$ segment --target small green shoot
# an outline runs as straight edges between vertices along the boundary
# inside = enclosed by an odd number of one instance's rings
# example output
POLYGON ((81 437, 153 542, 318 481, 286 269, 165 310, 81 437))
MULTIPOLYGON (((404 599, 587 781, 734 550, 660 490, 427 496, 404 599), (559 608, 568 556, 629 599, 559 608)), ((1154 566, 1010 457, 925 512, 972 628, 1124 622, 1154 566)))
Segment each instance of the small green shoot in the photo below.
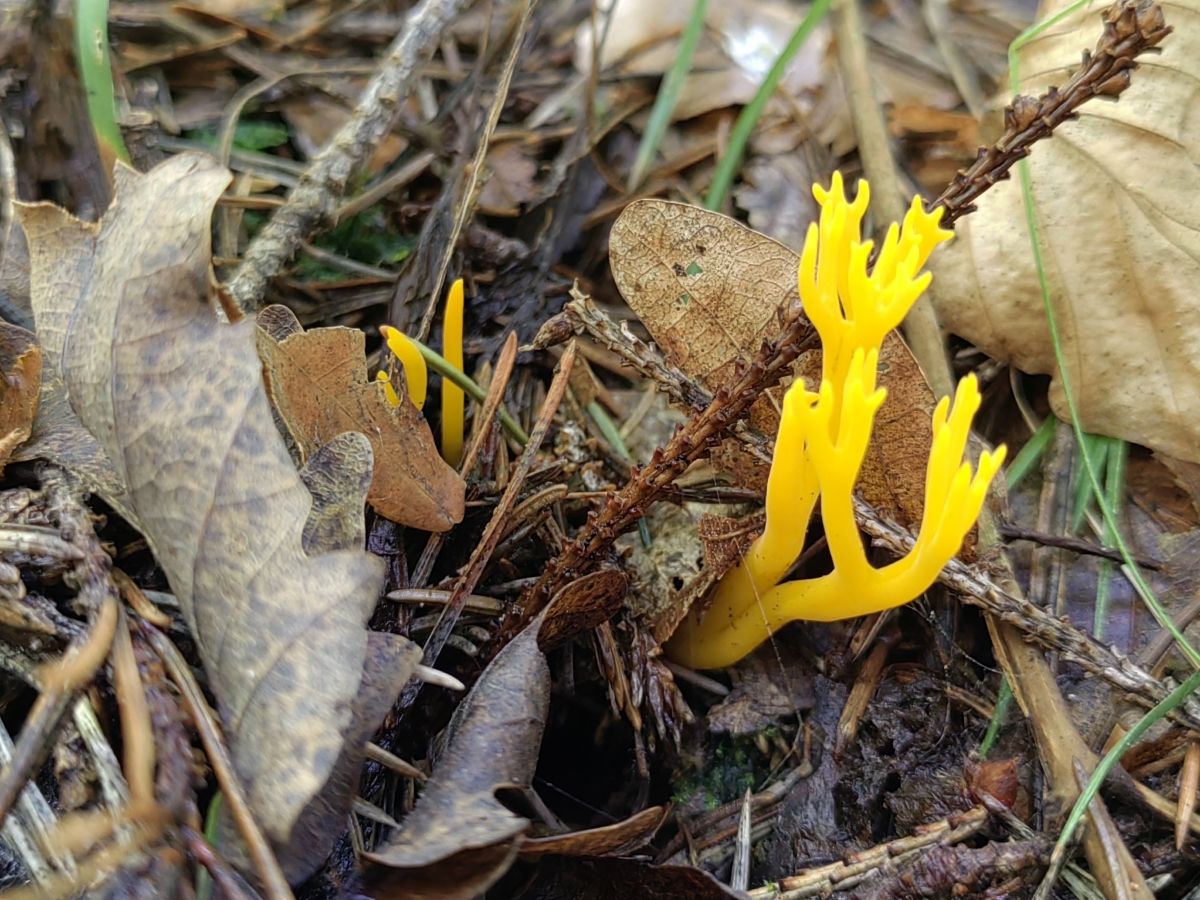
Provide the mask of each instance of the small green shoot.
POLYGON ((774 63, 748 105, 740 113, 730 134, 728 145, 716 168, 705 202, 705 207, 710 210, 719 211, 724 205, 742 161, 749 140, 769 100, 779 85, 792 61, 816 26, 824 19, 832 4, 832 0, 815 0, 808 13, 793 33, 787 44, 774 63))
MULTIPOLYGON (((1094 435, 1084 431, 1084 443, 1076 445, 1076 472, 1083 472, 1082 454, 1089 454, 1092 466, 1098 471, 1104 468, 1111 439, 1101 435, 1094 435)), ((1091 482, 1085 477, 1076 478, 1074 501, 1070 521, 1070 534, 1076 534, 1080 532, 1091 506, 1093 495, 1091 482)))
POLYGON ((1013 695, 1010 685, 1006 677, 1002 677, 992 716, 986 731, 978 749, 978 754, 981 759, 986 759, 997 740, 1008 714, 1013 695))
POLYGON ((109 161, 116 159, 129 163, 130 157, 117 122, 114 84, 108 37, 108 0, 78 0, 75 19, 76 54, 81 80, 86 93, 89 118, 103 159, 109 161))
POLYGON ((1053 438, 1057 419, 1052 415, 1045 419, 1030 439, 1025 443, 1006 468, 1005 474, 1007 490, 1013 491, 1039 462, 1053 438))
MULTIPOLYGON (((289 142, 289 133, 286 126, 276 121, 248 119, 239 121, 235 128, 233 144, 234 149, 252 152, 260 152, 281 146, 289 142)), ((204 127, 188 131, 184 137, 206 145, 215 150, 218 143, 218 133, 216 127, 204 127)))
MULTIPOLYGON (((1126 465, 1128 457, 1128 443, 1118 439, 1110 439, 1111 443, 1107 457, 1107 465, 1105 477, 1106 500, 1110 508, 1115 509, 1120 506, 1124 494, 1126 465)), ((1112 560, 1100 559, 1093 627, 1093 634, 1099 640, 1104 637, 1107 622, 1113 572, 1112 560)), ((1114 546, 1115 540, 1110 524, 1105 521, 1102 542, 1105 549, 1114 546)))
MULTIPOLYGON (((319 235, 314 242, 316 247, 345 258, 377 268, 394 268, 410 256, 415 243, 411 236, 397 232, 388 226, 378 209, 371 209, 340 222, 330 230, 319 235)), ((296 267, 296 274, 301 278, 314 281, 335 281, 344 278, 344 273, 310 257, 301 255, 296 267)))
POLYGON ((678 53, 672 66, 664 78, 653 106, 627 182, 627 188, 631 193, 641 185, 657 153, 679 99, 684 84, 690 71, 693 57, 703 30, 708 0, 695 0, 690 17, 682 33, 678 53))

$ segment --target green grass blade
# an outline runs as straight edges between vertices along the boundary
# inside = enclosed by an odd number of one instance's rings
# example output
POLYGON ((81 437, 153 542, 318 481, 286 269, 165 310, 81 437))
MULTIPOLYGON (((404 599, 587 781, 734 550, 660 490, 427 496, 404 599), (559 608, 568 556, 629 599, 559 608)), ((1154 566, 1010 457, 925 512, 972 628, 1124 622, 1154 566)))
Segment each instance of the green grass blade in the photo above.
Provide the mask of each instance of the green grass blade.
MULTIPOLYGON (((1108 454, 1106 476, 1105 480, 1106 500, 1110 508, 1115 509, 1119 508, 1124 494, 1126 464, 1128 456, 1128 443, 1122 440, 1113 440, 1108 454)), ((1101 559, 1099 569, 1093 627, 1094 636, 1098 639, 1103 639, 1106 628, 1114 564, 1108 559, 1101 559)), ((1102 542, 1104 547, 1110 548, 1114 546, 1115 538, 1109 525, 1106 521, 1102 542)))
POLYGON ((696 0, 689 19, 682 34, 677 56, 672 66, 665 76, 653 106, 627 182, 627 188, 631 193, 640 186, 657 153, 679 99, 684 84, 691 69, 692 62, 700 37, 703 32, 708 0, 696 0))
POLYGON ((1134 745, 1150 728, 1183 703, 1200 685, 1200 672, 1196 672, 1141 718, 1102 758, 1075 802, 1052 853, 1051 866, 1035 895, 1035 900, 1046 900, 1050 897, 1054 881, 1075 831, 1107 775, 1128 749, 1134 745))
POLYGON ((116 105, 107 26, 109 0, 77 0, 75 23, 76 54, 81 80, 85 90, 90 121, 104 159, 110 160, 114 158, 130 163, 130 157, 116 120, 116 105))
POLYGON ((1012 459, 1005 471, 1006 487, 1010 491, 1014 490, 1034 468, 1040 460, 1053 438, 1057 419, 1052 415, 1044 420, 1037 430, 1012 459))
MULTIPOLYGON (((1085 438, 1062 345, 1061 334, 1054 309, 1045 268, 1039 227, 1034 208, 1032 185, 1028 162, 1025 158, 1016 165, 1042 301, 1061 383, 1077 442, 1082 445, 1085 438)), ((1167 630, 1194 668, 1200 668, 1200 655, 1174 623, 1143 576, 1118 525, 1112 508, 1105 498, 1097 471, 1089 454, 1084 453, 1081 458, 1106 527, 1111 530, 1114 544, 1126 565, 1126 572, 1143 601, 1161 627, 1167 630)), ((1010 83, 1013 94, 1019 93, 1019 70, 1018 51, 1035 36, 1084 5, 1088 0, 1077 1, 1042 23, 1036 24, 1021 34, 1009 48, 1010 83)))
MULTIPOLYGON (((462 389, 465 394, 481 404, 485 401, 487 392, 471 378, 450 364, 443 356, 416 339, 410 338, 422 355, 429 367, 462 389)), ((529 438, 521 427, 504 406, 499 406, 498 417, 502 426, 521 447, 527 446, 529 438)))
MULTIPOLYGON (((1085 432, 1084 444, 1076 444, 1076 473, 1083 470, 1082 454, 1090 454, 1092 466, 1099 472, 1105 465, 1111 439, 1101 435, 1095 435, 1085 432)), ((1070 533, 1074 535, 1079 533, 1089 510, 1094 496, 1092 483, 1084 477, 1076 477, 1074 501, 1070 521, 1070 533)))
POLYGON ((720 210, 726 201, 734 179, 740 167, 746 146, 771 96, 777 88, 793 59, 817 25, 822 21, 830 9, 832 0, 815 0, 806 16, 793 33, 786 46, 774 63, 750 102, 739 115, 731 132, 726 152, 719 161, 705 201, 705 207, 710 210, 720 210))
POLYGON ((992 716, 987 729, 978 749, 979 758, 985 759, 997 741, 1001 729, 1006 719, 1013 697, 1011 687, 1006 677, 1002 677, 992 716))

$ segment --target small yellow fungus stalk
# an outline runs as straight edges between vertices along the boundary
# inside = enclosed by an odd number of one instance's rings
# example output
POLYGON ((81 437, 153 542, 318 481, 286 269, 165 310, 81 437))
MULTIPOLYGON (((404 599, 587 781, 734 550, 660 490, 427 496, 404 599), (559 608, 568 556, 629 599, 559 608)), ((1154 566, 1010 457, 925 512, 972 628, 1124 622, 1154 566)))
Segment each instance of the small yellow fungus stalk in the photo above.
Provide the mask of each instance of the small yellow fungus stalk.
MULTIPOLYGON (((423 408, 427 392, 427 366, 418 344, 396 329, 385 325, 380 329, 390 351, 403 366, 408 398, 419 410, 423 408)), ((446 378, 442 387, 442 456, 452 466, 457 466, 462 454, 465 412, 465 395, 463 389, 446 378)), ((464 364, 463 341, 464 292, 462 279, 457 279, 451 287, 444 316, 443 358, 461 374, 464 364)), ((400 400, 387 372, 377 372, 376 380, 384 384, 385 395, 390 405, 399 406, 400 400)))
MULTIPOLYGON (((451 467, 457 467, 462 455, 465 414, 465 395, 462 389, 448 380, 444 380, 442 388, 442 456, 451 467)), ((462 373, 464 365, 463 343, 464 291, 462 279, 457 279, 450 289, 445 312, 443 330, 443 356, 450 365, 462 373)))
POLYGON ((813 187, 821 209, 820 220, 809 227, 799 266, 799 289, 804 308, 823 345, 822 383, 815 394, 797 380, 785 398, 766 495, 766 527, 741 562, 721 579, 705 612, 691 612, 666 647, 670 658, 694 668, 718 668, 739 660, 784 625, 795 620, 829 621, 865 615, 908 603, 930 587, 978 518, 990 484, 1004 460, 1005 447, 983 454, 976 470, 963 460, 980 395, 973 375, 959 382, 953 405, 944 397, 933 414, 933 440, 927 471, 923 520, 914 548, 906 557, 876 570, 868 561, 854 516, 853 493, 885 390, 876 386, 878 355, 883 339, 901 320, 932 278, 921 270, 933 249, 952 235, 939 227, 940 210, 928 214, 915 198, 902 226, 891 225, 873 267, 867 271, 873 243, 861 240, 860 229, 870 193, 863 181, 853 203, 846 200, 840 175, 835 173, 830 190, 813 187), (833 570, 825 576, 780 583, 802 551, 810 519, 818 498, 833 570))
MULTIPOLYGON (((380 328, 389 350, 402 366, 405 378, 407 396, 419 411, 423 408, 427 392, 427 365, 416 344, 404 334, 397 329, 385 325, 380 328)), ((385 383, 385 391, 388 401, 394 406, 398 406, 400 401, 387 373, 381 371, 376 376, 377 380, 385 383)))

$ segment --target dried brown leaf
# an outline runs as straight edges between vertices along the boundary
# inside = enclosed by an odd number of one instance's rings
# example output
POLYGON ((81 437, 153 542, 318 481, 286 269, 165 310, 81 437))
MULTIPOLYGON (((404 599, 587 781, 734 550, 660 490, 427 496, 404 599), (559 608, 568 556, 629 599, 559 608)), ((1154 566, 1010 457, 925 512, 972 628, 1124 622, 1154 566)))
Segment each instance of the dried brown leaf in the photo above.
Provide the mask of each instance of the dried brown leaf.
POLYGON ((548 855, 579 856, 593 857, 604 856, 627 856, 649 843, 665 819, 668 811, 665 807, 655 806, 643 810, 621 821, 605 826, 562 834, 524 840, 521 844, 520 853, 523 858, 530 859, 548 855))
POLYGON ((373 455, 369 441, 360 432, 346 432, 336 436, 310 456, 298 474, 313 498, 313 505, 305 525, 302 540, 305 552, 310 554, 331 550, 361 548, 365 545, 366 531, 363 510, 372 476, 373 455))
POLYGON ((292 312, 283 306, 270 306, 258 313, 258 345, 270 396, 304 458, 336 434, 352 430, 365 434, 370 442, 376 463, 368 499, 378 512, 394 522, 429 531, 444 532, 462 520, 465 500, 465 482, 440 457, 427 422, 410 402, 393 407, 386 400, 383 385, 367 380, 364 333, 357 329, 338 327, 304 330, 292 312))
POLYGON ((520 142, 509 141, 495 146, 488 151, 487 160, 488 178, 481 191, 478 202, 480 209, 490 215, 517 216, 537 197, 540 189, 536 183, 538 165, 532 148, 520 142))
POLYGON ((609 620, 621 606, 630 586, 629 576, 621 571, 610 569, 587 574, 568 584, 553 597, 548 606, 538 633, 538 645, 546 653, 576 636, 609 620))
POLYGON ((30 439, 16 450, 12 458, 19 461, 45 459, 61 467, 77 480, 82 490, 99 496, 127 521, 136 527, 138 522, 124 483, 110 460, 93 435, 83 427, 69 402, 66 389, 56 370, 56 364, 44 355, 40 399, 30 439))
MULTIPOLYGON (((610 240, 610 259, 616 285, 670 361, 714 390, 729 383, 739 362, 750 360, 764 339, 777 330, 778 317, 787 306, 799 303, 797 280, 799 257, 794 251, 726 216, 689 205, 658 200, 639 200, 629 205, 614 224, 610 240)), ((932 440, 930 422, 935 400, 915 360, 897 333, 888 334, 881 349, 879 383, 889 390, 888 400, 877 415, 873 436, 860 477, 859 492, 867 500, 906 527, 919 523, 923 504, 926 463, 932 440)), ((760 399, 752 413, 756 427, 772 435, 779 421, 773 403, 760 399)), ((815 351, 800 358, 795 371, 814 389, 819 381, 820 355, 815 351)))
POLYGON ((38 404, 42 367, 42 354, 33 334, 17 326, 0 321, 0 472, 13 451, 29 437, 38 404))
MULTIPOLYGON (((1200 462, 1200 305, 1195 300, 1200 274, 1200 111, 1200 0, 1183 0, 1166 8, 1167 24, 1175 28, 1158 55, 1145 58, 1119 102, 1090 101, 1075 119, 1055 127, 1053 140, 1037 145, 1028 162, 1046 273, 1083 429, 1120 437, 1193 462, 1200 462)), ((1052 374, 1051 403, 1064 420, 1068 414, 1047 325, 1018 178, 997 183, 978 200, 978 210, 959 224, 957 239, 931 259, 942 323, 994 356, 1029 372, 1052 374)), ((1084 5, 1028 44, 1020 54, 1021 92, 1030 96, 1065 80, 1078 64, 1079 48, 1093 46, 1103 26, 1094 6, 1084 5)), ((1043 3, 1042 15, 1048 17, 1068 7, 1066 0, 1043 3)))
POLYGON ((81 223, 50 203, 22 207, 21 219, 29 239, 33 305, 44 352, 63 376, 74 413, 101 445, 128 491, 129 503, 186 616, 217 702, 233 759, 257 820, 271 840, 289 877, 300 878, 320 864, 336 831, 328 827, 348 811, 364 737, 377 723, 416 663, 417 648, 389 635, 370 635, 365 625, 382 587, 382 562, 355 549, 307 555, 300 543, 312 502, 273 423, 256 352, 253 321, 222 324, 211 309, 210 217, 230 174, 207 156, 182 154, 143 175, 118 165, 115 202, 98 224, 81 223))
POLYGON ((364 855, 371 864, 372 897, 473 897, 483 892, 510 867, 529 821, 508 810, 494 795, 498 788, 529 785, 534 773, 549 706, 550 672, 537 641, 540 617, 499 652, 455 711, 446 732, 445 747, 413 811, 402 823, 402 829, 375 852, 364 855))

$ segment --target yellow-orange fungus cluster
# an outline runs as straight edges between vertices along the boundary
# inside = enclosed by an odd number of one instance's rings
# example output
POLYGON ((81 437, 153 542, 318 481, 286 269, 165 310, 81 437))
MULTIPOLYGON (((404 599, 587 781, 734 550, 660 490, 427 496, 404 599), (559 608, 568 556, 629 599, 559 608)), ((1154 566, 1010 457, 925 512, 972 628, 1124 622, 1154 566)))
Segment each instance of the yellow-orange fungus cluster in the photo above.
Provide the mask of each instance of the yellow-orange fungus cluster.
POLYGON ((856 617, 908 603, 928 589, 957 551, 980 514, 990 483, 1004 461, 1005 447, 983 454, 975 471, 964 459, 972 421, 981 402, 976 380, 970 375, 959 383, 953 402, 943 397, 933 415, 933 442, 927 469, 923 518, 914 549, 904 558, 877 569, 868 562, 854 515, 853 492, 885 391, 877 386, 877 356, 886 333, 897 327, 932 278, 921 270, 935 247, 952 235, 939 226, 940 209, 928 214, 915 198, 901 225, 891 225, 873 266, 867 269, 874 242, 861 240, 861 225, 870 193, 863 181, 852 204, 845 196, 840 175, 835 174, 830 190, 813 187, 821 209, 819 222, 809 226, 799 266, 799 288, 804 310, 818 332, 823 348, 822 382, 816 394, 798 380, 786 393, 767 490, 765 530, 749 549, 743 561, 722 577, 704 611, 690 613, 666 647, 670 658, 694 668, 718 668, 739 660, 787 623, 798 620, 827 621, 856 617), (820 577, 780 582, 802 552, 809 523, 818 498, 833 571, 820 577))
MULTIPOLYGON (((428 379, 426 362, 417 343, 398 330, 385 325, 380 328, 389 350, 401 365, 404 373, 407 397, 419 410, 423 408, 426 397, 428 379)), ((457 466, 462 454, 465 412, 465 394, 459 386, 446 379, 442 387, 442 455, 450 465, 457 466)), ((450 289, 443 324, 443 357, 453 369, 462 373, 464 364, 463 345, 464 292, 462 279, 457 279, 450 289)), ((388 403, 398 407, 401 401, 386 371, 382 370, 376 373, 376 380, 383 383, 388 403)))

